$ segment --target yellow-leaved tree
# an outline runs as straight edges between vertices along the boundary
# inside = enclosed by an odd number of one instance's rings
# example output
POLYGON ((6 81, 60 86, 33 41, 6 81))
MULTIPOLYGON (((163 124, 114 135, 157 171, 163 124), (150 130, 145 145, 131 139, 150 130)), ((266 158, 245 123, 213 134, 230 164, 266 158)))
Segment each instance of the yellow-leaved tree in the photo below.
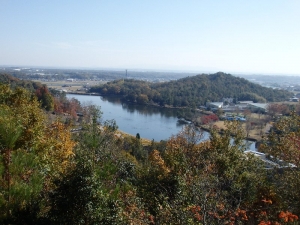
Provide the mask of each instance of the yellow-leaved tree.
POLYGON ((62 123, 58 121, 56 121, 45 128, 45 138, 41 142, 40 148, 44 150, 41 156, 43 163, 47 169, 48 175, 51 179, 55 178, 56 179, 62 175, 66 173, 73 168, 73 163, 72 159, 74 155, 73 149, 76 143, 71 139, 71 135, 70 130, 67 126, 62 123))
POLYGON ((40 212, 42 203, 41 193, 45 190, 45 188, 59 173, 63 174, 70 164, 67 161, 71 159, 74 144, 71 140, 69 132, 58 123, 48 126, 43 110, 41 110, 40 105, 33 93, 21 88, 12 89, 7 85, 0 85, 0 174, 0 223, 5 224, 26 223, 23 219, 23 213, 27 219, 31 214, 37 217, 40 212))

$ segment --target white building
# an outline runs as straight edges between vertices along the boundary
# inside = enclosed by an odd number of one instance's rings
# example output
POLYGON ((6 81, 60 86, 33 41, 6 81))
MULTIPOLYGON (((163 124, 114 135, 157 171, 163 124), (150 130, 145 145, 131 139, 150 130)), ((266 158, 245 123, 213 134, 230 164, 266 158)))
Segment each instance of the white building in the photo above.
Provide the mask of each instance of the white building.
POLYGON ((223 102, 207 102, 206 105, 206 107, 209 107, 214 109, 218 109, 223 108, 223 102))
POLYGON ((269 104, 267 103, 250 103, 252 104, 248 104, 249 108, 252 110, 260 110, 264 112, 267 112, 269 104))

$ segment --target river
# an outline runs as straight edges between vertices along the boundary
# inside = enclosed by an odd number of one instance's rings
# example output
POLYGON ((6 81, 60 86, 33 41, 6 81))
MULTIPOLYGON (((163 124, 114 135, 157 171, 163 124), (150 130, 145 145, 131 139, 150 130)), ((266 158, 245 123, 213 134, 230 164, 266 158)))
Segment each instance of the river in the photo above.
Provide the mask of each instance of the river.
MULTIPOLYGON (((92 104, 100 107, 103 114, 102 116, 102 120, 115 120, 117 125, 119 129, 134 136, 139 133, 141 138, 145 138, 150 140, 154 139, 156 141, 165 140, 169 139, 173 135, 178 134, 186 123, 182 121, 179 121, 177 117, 178 109, 164 108, 146 105, 129 104, 122 102, 119 98, 115 97, 82 95, 67 94, 67 98, 75 98, 79 100, 83 104, 92 104)), ((204 131, 203 140, 208 139, 209 137, 209 133, 204 131)), ((255 150, 255 146, 252 142, 249 149, 255 150)))

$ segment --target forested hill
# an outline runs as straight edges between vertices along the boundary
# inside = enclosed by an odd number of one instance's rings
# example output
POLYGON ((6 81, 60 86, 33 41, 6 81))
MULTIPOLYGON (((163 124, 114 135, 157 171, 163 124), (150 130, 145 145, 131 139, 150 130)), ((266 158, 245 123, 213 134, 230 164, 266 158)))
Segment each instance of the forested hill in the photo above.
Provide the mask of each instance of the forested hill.
POLYGON ((43 86, 41 83, 28 80, 22 80, 8 74, 4 73, 0 73, 0 83, 5 84, 9 84, 11 88, 20 87, 22 87, 29 90, 30 91, 34 91, 42 87, 43 86))
POLYGON ((22 80, 5 73, 0 73, 0 85, 3 84, 8 84, 12 90, 16 89, 17 87, 26 89, 31 94, 36 96, 38 101, 40 102, 40 106, 44 109, 48 111, 49 111, 53 110, 54 106, 54 99, 52 95, 48 89, 46 85, 41 84, 40 82, 36 82, 28 80, 22 80))
POLYGON ((263 87, 257 84, 252 83, 245 79, 236 77, 225 73, 220 72, 210 75, 204 74, 188 77, 173 81, 161 83, 153 83, 129 79, 121 80, 117 80, 100 86, 92 87, 90 91, 99 93, 103 95, 118 95, 123 97, 127 101, 145 104, 158 104, 162 106, 170 105, 168 106, 182 107, 186 106, 195 107, 200 105, 204 105, 207 101, 221 101, 222 99, 231 97, 237 100, 252 100, 255 102, 265 102, 282 101, 288 99, 292 94, 283 90, 276 90, 269 88, 263 87))

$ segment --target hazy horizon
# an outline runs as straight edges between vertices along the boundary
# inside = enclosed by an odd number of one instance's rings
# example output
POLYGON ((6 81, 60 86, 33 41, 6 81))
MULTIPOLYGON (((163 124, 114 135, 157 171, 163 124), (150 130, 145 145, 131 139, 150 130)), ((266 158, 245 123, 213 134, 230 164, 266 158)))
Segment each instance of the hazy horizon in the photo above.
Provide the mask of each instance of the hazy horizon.
POLYGON ((275 73, 261 73, 241 72, 237 72, 217 71, 201 71, 181 70, 161 70, 153 69, 133 68, 125 69, 123 68, 107 68, 79 67, 64 67, 46 66, 42 66, 22 65, 0 65, 0 68, 12 68, 27 69, 31 68, 38 69, 52 69, 73 70, 93 70, 114 71, 124 71, 125 73, 126 69, 129 72, 131 71, 136 72, 148 72, 169 73, 186 73, 195 74, 195 75, 204 73, 205 74, 212 74, 220 72, 223 72, 228 74, 237 75, 250 75, 277 76, 300 76, 300 72, 299 74, 275 73))

